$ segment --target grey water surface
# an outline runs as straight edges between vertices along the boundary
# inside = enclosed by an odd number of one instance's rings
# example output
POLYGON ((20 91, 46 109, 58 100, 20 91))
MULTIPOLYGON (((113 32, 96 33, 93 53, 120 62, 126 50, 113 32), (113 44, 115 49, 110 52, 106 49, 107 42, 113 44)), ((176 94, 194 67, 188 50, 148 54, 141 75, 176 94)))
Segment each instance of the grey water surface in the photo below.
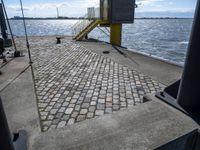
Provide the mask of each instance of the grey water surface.
MULTIPOLYGON (((172 62, 177 63, 183 65, 187 49, 192 26, 193 19, 136 19, 134 24, 127 24, 123 25, 122 40, 122 46, 128 47, 131 50, 146 54, 172 62)), ((59 35, 66 35, 71 36, 72 32, 71 28, 78 20, 26 20, 28 35, 31 36, 59 35)), ((97 28, 89 34, 90 37, 98 39, 104 41, 109 42, 109 38, 108 33, 109 33, 109 29, 102 28, 102 30, 97 28)), ((14 35, 19 36, 24 36, 24 31, 23 24, 22 20, 10 20, 11 25, 14 35)))

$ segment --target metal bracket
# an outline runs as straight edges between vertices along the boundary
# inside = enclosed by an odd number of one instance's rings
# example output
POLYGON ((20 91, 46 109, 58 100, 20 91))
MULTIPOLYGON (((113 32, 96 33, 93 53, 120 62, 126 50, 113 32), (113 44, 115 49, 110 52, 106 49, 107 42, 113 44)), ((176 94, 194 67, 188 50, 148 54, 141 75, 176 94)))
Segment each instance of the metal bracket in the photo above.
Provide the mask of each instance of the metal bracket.
POLYGON ((198 113, 191 112, 190 110, 187 110, 180 105, 179 104, 177 99, 178 97, 178 93, 180 85, 181 80, 179 80, 165 88, 164 91, 156 93, 156 97, 163 101, 164 102, 177 109, 190 117, 200 125, 200 114, 198 113))

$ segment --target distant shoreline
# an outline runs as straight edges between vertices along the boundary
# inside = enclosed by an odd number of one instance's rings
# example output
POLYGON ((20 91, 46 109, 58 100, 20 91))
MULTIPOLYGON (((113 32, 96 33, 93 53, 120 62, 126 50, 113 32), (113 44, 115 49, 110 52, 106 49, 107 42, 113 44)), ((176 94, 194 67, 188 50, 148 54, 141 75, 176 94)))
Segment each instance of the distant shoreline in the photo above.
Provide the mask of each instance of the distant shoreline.
MULTIPOLYGON (((80 20, 85 19, 87 18, 25 18, 25 20, 80 20)), ((146 20, 151 19, 194 19, 192 18, 179 18, 173 17, 175 18, 167 17, 155 18, 151 17, 153 18, 147 18, 143 17, 145 18, 134 18, 137 19, 148 19, 146 20)), ((9 18, 9 20, 21 20, 24 18, 9 18)))

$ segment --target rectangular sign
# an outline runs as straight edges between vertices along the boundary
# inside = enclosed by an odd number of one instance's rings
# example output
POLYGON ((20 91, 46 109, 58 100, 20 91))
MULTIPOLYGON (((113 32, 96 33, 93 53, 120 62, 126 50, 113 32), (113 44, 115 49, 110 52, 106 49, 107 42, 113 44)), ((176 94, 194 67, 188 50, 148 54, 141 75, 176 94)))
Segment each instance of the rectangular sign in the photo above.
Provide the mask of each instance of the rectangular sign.
POLYGON ((135 0, 110 0, 108 1, 109 9, 109 21, 112 23, 133 23, 134 19, 135 7, 135 0))

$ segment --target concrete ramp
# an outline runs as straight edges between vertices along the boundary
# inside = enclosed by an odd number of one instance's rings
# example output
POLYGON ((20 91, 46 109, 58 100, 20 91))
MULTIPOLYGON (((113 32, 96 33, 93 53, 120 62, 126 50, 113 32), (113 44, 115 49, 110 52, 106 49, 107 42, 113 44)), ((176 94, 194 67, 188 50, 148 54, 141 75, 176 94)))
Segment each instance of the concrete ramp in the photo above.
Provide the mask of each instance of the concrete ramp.
POLYGON ((46 150, 54 149, 59 150, 151 150, 167 142, 192 130, 197 127, 193 121, 181 113, 165 105, 155 101, 151 101, 142 105, 134 106, 134 108, 131 108, 108 115, 105 115, 101 117, 81 122, 77 124, 60 129, 53 130, 45 133, 41 134, 41 136, 36 138, 33 145, 34 146, 30 149, 37 150, 35 149, 46 150))

